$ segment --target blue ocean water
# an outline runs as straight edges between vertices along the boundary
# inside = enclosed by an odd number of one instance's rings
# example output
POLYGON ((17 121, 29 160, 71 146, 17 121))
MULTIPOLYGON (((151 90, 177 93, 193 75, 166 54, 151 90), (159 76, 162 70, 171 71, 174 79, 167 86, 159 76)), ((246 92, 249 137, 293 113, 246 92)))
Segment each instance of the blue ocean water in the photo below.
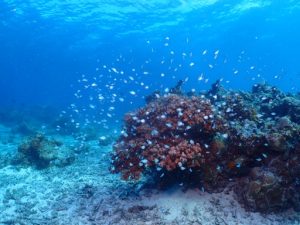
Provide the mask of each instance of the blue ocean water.
POLYGON ((98 81, 108 105, 113 94, 124 99, 124 103, 116 101, 111 105, 122 109, 121 114, 142 103, 142 97, 157 89, 163 89, 172 86, 180 79, 189 79, 185 85, 186 90, 194 88, 198 90, 209 88, 211 83, 218 79, 222 79, 227 87, 238 89, 250 89, 253 83, 267 82, 284 90, 294 92, 299 90, 300 73, 299 62, 300 19, 299 15, 300 7, 299 1, 239 0, 161 1, 97 1, 93 0, 85 1, 74 0, 64 1, 25 1, 3 0, 0 4, 0 37, 1 105, 44 104, 64 107, 74 102, 74 94, 80 87, 77 82, 84 74, 89 80, 102 74, 98 81), (109 72, 112 67, 125 74, 109 72), (136 97, 129 94, 132 89, 136 92, 136 97), (104 85, 114 85, 112 90, 104 85), (127 105, 132 100, 132 106, 127 105), (128 82, 124 83, 125 78, 128 82))

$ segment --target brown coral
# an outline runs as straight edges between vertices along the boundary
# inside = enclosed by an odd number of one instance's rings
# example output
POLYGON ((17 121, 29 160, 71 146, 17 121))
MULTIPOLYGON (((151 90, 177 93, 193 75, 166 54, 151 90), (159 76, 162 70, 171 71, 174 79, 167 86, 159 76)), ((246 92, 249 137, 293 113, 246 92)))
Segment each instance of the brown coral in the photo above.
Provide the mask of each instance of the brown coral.
POLYGON ((147 168, 170 171, 177 170, 187 170, 200 167, 205 161, 206 156, 210 150, 209 143, 217 131, 221 129, 221 122, 217 119, 210 101, 202 97, 186 97, 172 94, 152 102, 145 107, 134 113, 127 114, 125 117, 125 129, 124 134, 115 145, 115 154, 113 157, 113 171, 122 173, 124 178, 129 178, 136 179, 147 168))

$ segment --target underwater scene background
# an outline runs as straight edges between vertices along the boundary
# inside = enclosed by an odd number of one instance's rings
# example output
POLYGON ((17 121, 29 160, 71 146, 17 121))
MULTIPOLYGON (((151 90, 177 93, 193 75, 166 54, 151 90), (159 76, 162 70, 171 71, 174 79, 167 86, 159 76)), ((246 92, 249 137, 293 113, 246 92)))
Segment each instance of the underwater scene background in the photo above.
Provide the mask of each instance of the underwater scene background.
POLYGON ((0 6, 0 224, 204 224, 300 224, 300 32, 300 0, 277 1, 263 0, 164 0, 157 1, 103 0, 32 1, 1 0, 0 6))

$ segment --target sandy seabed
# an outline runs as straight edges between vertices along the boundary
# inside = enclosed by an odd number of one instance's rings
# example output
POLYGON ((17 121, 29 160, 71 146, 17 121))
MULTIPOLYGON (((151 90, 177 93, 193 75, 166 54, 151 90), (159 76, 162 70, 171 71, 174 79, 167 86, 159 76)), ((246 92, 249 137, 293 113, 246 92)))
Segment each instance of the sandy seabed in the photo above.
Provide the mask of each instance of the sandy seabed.
MULTIPOLYGON (((62 224, 79 225, 83 224, 90 225, 108 225, 112 224, 129 225, 232 225, 257 225, 261 224, 272 225, 300 225, 300 214, 290 210, 279 214, 263 214, 245 211, 239 204, 230 190, 215 194, 211 194, 197 190, 183 191, 181 187, 175 187, 166 191, 153 190, 143 188, 142 182, 133 184, 122 181, 118 175, 111 174, 108 170, 110 159, 111 146, 99 147, 98 142, 94 141, 87 142, 88 148, 77 154, 74 164, 64 167, 51 167, 47 169, 39 170, 32 167, 11 166, 10 161, 16 153, 18 146, 25 138, 20 136, 15 136, 13 141, 7 141, 10 135, 10 128, 1 126, 0 131, 1 142, 0 147, 0 225, 58 225, 62 224)), ((64 136, 55 136, 55 138, 70 146, 77 142, 72 137, 64 136)))

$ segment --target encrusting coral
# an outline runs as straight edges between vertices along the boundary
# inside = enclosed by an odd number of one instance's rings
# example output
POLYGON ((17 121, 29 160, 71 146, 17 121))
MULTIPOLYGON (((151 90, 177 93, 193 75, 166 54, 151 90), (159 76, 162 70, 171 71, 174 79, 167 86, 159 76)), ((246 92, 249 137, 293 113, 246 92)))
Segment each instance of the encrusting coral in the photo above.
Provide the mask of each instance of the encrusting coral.
POLYGON ((300 167, 300 140, 299 101, 292 95, 282 93, 276 88, 265 85, 255 85, 251 93, 247 92, 235 92, 224 89, 217 81, 209 91, 200 95, 187 96, 181 92, 181 82, 176 87, 176 91, 162 96, 157 92, 147 100, 148 104, 135 112, 125 115, 125 126, 121 136, 115 144, 112 159, 112 172, 122 174, 123 179, 138 180, 143 173, 156 178, 160 183, 170 179, 188 184, 193 183, 205 190, 211 192, 220 191, 230 183, 236 184, 235 190, 242 204, 250 210, 267 211, 274 211, 289 208, 300 209, 300 183, 299 179, 300 167))

